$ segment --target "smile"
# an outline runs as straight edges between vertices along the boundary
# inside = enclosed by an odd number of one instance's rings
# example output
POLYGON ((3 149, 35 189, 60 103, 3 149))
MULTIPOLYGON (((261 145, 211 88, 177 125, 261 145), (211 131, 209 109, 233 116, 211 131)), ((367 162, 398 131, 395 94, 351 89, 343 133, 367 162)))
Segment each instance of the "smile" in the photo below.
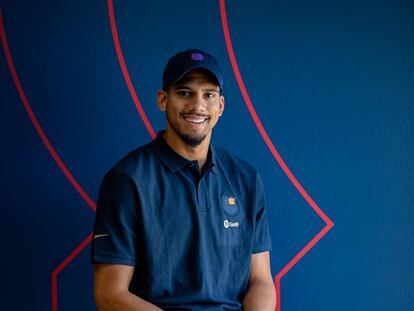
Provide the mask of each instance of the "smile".
POLYGON ((190 123, 195 124, 201 124, 207 121, 208 117, 204 116, 196 115, 183 115, 184 120, 190 123))

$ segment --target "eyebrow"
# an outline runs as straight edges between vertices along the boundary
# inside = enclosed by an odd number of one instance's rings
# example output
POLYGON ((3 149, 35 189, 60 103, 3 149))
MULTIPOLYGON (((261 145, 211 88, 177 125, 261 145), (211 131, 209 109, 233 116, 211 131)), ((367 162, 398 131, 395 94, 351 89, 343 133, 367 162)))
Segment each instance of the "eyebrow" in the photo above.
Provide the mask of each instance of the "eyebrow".
POLYGON ((180 85, 175 85, 174 84, 173 89, 189 89, 191 88, 183 84, 178 84, 180 85))
MULTIPOLYGON (((192 90, 192 88, 188 86, 187 86, 184 84, 180 84, 175 86, 174 85, 174 90, 181 90, 183 89, 188 90, 192 90)), ((218 89, 212 88, 208 88, 206 89, 202 89, 202 91, 204 91, 220 93, 220 90, 218 89)))
POLYGON ((220 90, 214 89, 204 89, 203 91, 213 92, 220 93, 220 90))

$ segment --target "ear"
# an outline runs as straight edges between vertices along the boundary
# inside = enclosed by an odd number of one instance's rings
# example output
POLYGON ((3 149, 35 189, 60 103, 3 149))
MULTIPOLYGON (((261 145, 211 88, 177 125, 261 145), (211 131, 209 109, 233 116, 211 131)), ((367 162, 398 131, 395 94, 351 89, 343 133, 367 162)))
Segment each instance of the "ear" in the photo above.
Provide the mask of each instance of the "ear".
POLYGON ((220 105, 220 109, 219 116, 221 117, 224 111, 225 103, 225 101, 224 96, 220 95, 219 103, 220 105))
POLYGON ((166 111, 167 101, 167 99, 168 97, 166 92, 162 90, 159 90, 157 93, 157 104, 159 108, 162 112, 166 111))

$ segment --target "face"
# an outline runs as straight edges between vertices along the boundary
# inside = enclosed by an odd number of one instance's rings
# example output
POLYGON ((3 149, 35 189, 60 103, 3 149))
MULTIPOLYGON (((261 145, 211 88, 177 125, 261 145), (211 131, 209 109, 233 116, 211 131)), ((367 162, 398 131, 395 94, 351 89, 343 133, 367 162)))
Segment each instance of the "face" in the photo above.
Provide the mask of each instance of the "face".
POLYGON ((158 104, 160 109, 166 112, 167 123, 166 130, 168 137, 175 140, 176 143, 183 143, 194 148, 204 142, 210 140, 212 130, 216 124, 224 109, 224 99, 220 92, 219 86, 212 82, 208 75, 201 71, 191 71, 176 85, 171 87, 166 91, 159 91, 158 96, 158 104))

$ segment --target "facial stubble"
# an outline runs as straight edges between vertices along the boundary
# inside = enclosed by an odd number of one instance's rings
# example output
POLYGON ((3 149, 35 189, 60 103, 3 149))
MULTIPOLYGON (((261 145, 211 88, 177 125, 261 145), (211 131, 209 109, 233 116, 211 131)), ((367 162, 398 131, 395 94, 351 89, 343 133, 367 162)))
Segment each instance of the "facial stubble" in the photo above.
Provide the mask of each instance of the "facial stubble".
POLYGON ((184 133, 177 129, 171 121, 169 117, 168 112, 166 112, 166 115, 167 121, 171 128, 180 139, 186 144, 191 147, 196 147, 200 145, 205 139, 208 135, 200 135, 200 136, 184 133))

